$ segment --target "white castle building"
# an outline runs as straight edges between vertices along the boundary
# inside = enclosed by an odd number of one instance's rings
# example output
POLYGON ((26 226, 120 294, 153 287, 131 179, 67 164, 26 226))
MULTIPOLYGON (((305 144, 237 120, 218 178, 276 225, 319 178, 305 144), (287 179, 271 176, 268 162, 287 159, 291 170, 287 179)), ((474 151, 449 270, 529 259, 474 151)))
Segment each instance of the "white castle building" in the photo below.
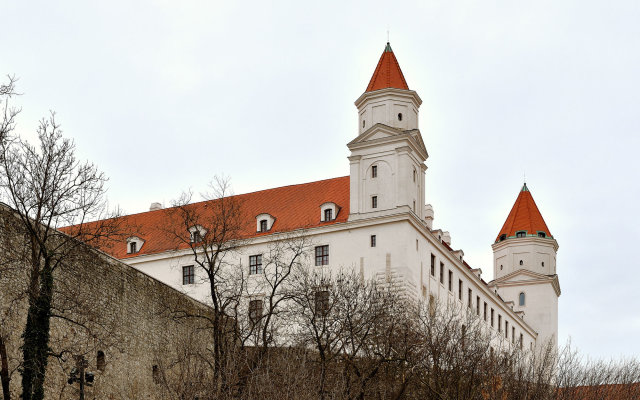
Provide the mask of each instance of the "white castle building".
MULTIPOLYGON (((547 227, 525 183, 493 246, 495 280, 488 283, 482 279, 480 269, 471 267, 464 259, 464 251, 452 249, 450 234, 434 227, 434 210, 425 200, 425 176, 428 153, 419 128, 419 109, 422 102, 417 93, 409 88, 388 42, 366 90, 355 102, 359 122, 357 135, 348 143, 350 171, 348 176, 266 190, 234 196, 242 205, 244 230, 248 239, 237 261, 251 275, 259 275, 262 269, 261 256, 275 235, 303 229, 313 242, 312 263, 329 268, 354 268, 363 276, 374 279, 391 275, 400 280, 412 296, 471 308, 491 329, 511 342, 532 348, 557 338, 559 283, 556 271, 557 243, 547 227)), ((189 248, 178 249, 166 239, 159 227, 169 211, 155 202, 149 211, 124 217, 126 224, 136 229, 130 238, 118 246, 103 249, 115 257, 152 276, 201 300, 208 297, 208 285, 193 266, 193 254, 189 248)), ((207 201, 194 206, 206 208, 207 201)))

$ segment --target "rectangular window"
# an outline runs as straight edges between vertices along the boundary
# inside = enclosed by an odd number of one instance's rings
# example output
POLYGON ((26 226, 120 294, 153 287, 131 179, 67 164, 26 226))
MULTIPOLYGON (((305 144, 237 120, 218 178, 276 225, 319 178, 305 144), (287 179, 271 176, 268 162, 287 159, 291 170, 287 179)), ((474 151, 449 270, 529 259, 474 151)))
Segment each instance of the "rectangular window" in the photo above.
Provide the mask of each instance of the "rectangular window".
POLYGON ((508 320, 507 322, 505 319, 505 338, 508 338, 509 326, 508 320))
POLYGON ((371 171, 371 176, 372 178, 376 178, 377 176, 377 166, 375 165, 373 165, 371 171))
POLYGON ((431 254, 431 261, 430 270, 431 276, 435 276, 435 255, 433 254, 431 254))
POLYGON ((183 269, 183 285, 190 284, 194 284, 195 280, 194 273, 194 267, 195 266, 192 265, 188 266, 183 266, 182 271, 183 269))
POLYGON ((371 199, 372 208, 377 208, 378 204, 377 200, 377 196, 372 196, 371 199))
POLYGON ((523 335, 521 332, 519 340, 519 346, 522 351, 523 347, 523 335))
POLYGON ((461 302, 462 300, 463 284, 462 280, 459 279, 458 286, 458 297, 461 302))
POLYGON ((323 246, 319 246, 315 247, 315 265, 317 266, 328 265, 329 263, 329 248, 328 244, 323 246))
POLYGON ((135 242, 131 242, 130 245, 130 253, 136 253, 137 251, 137 243, 135 242))
POLYGON ((476 315, 480 316, 480 297, 478 296, 476 296, 476 315))
POLYGON ((370 240, 370 246, 372 247, 376 247, 376 235, 371 235, 370 240))
POLYGON ((440 266, 440 283, 444 285, 444 265, 441 261, 440 266))
POLYGON ((484 302, 483 307, 483 318, 486 323, 487 320, 487 304, 488 303, 484 302))
POLYGON ((448 289, 451 293, 452 290, 453 274, 451 270, 449 270, 448 273, 448 289))
POLYGON ((502 318, 500 314, 498 316, 498 331, 501 332, 502 332, 502 318))
POLYGON ((468 289, 468 308, 472 308, 472 289, 468 289))
POLYGON ((512 343, 515 343, 515 327, 512 327, 512 333, 511 331, 512 337, 511 335, 512 339, 512 343))
POLYGON ((249 305, 249 318, 251 322, 255 323, 259 321, 262 317, 263 311, 263 301, 261 300, 250 300, 249 305))
POLYGON ((262 259, 262 255, 254 255, 249 257, 250 271, 250 275, 257 274, 262 274, 263 272, 262 259))
POLYGON ((315 311, 316 315, 324 316, 328 313, 329 307, 329 291, 325 290, 320 291, 315 291, 315 311))
POLYGON ((261 220, 260 223, 260 232, 266 232, 267 230, 267 220, 261 220))
POLYGON ((491 308, 491 319, 490 317, 491 321, 491 327, 494 327, 494 310, 495 309, 491 308))
POLYGON ((192 231, 190 236, 190 241, 193 243, 197 243, 202 242, 200 231, 196 229, 192 231))
POLYGON ((324 214, 324 220, 327 221, 331 221, 333 219, 332 216, 332 209, 325 209, 324 214))

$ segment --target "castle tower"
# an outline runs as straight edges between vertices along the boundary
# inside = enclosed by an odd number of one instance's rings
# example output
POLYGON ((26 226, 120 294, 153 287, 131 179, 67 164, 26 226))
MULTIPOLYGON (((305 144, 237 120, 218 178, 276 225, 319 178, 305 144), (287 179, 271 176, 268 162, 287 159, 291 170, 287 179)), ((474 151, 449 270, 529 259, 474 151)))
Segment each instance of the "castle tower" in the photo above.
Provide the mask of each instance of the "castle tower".
POLYGON ((424 174, 428 155, 418 127, 418 110, 422 102, 417 93, 409 88, 389 43, 387 43, 366 90, 355 102, 358 112, 358 136, 347 145, 351 152, 350 161, 350 220, 398 212, 412 212, 422 220, 424 212, 424 174))
POLYGON ((506 302, 513 302, 515 311, 523 314, 525 321, 538 332, 537 346, 544 345, 550 340, 557 344, 558 320, 558 298, 561 293, 558 277, 556 273, 556 253, 558 249, 558 243, 551 234, 525 182, 509 214, 492 247, 494 255, 494 280, 488 284, 495 288, 506 302))

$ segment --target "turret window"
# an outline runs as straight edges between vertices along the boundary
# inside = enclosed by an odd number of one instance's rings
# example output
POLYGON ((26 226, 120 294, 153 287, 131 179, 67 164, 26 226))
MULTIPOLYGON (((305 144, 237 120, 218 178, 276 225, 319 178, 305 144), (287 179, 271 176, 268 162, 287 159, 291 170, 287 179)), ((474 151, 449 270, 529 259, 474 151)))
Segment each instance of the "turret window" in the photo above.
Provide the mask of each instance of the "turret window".
POLYGON ((397 116, 399 121, 402 121, 403 117, 402 113, 398 113, 398 114, 397 116))
POLYGON ((538 237, 542 238, 546 238, 546 236, 545 232, 538 232, 538 237))
POLYGON ((516 233, 516 237, 519 238, 527 237, 526 236, 526 231, 520 231, 516 233))
POLYGON ((524 265, 523 264, 523 260, 520 260, 519 263, 520 266, 524 265))
POLYGON ((519 295, 519 304, 520 306, 524 306, 525 304, 525 295, 522 291, 519 295))
POLYGON ((500 234, 500 239, 498 240, 502 241, 506 240, 507 237, 506 234, 502 234, 501 236, 500 234))
POLYGON ((544 262, 541 262, 541 266, 544 267, 544 262))

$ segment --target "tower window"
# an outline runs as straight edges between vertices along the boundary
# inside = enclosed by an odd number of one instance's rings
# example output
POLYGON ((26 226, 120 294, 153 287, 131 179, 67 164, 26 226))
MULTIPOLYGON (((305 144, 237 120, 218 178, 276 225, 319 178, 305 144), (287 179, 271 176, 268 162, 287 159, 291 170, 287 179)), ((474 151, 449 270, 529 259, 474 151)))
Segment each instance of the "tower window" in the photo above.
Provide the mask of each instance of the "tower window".
POLYGON ((500 239, 498 240, 502 241, 506 240, 507 237, 506 234, 502 234, 501 236, 500 234, 500 239))
POLYGON ((372 208, 377 208, 378 206, 377 196, 372 196, 371 199, 371 204, 372 208))
POLYGON ((324 214, 324 220, 327 221, 331 221, 333 218, 332 213, 332 209, 328 208, 330 209, 325 209, 324 214))
POLYGON ((435 276, 435 255, 433 254, 431 254, 431 258, 430 271, 431 276, 435 276))
POLYGON ((376 247, 376 235, 371 235, 370 238, 370 246, 372 247, 376 247))
POLYGON ((439 280, 441 284, 444 284, 444 263, 441 262, 440 265, 440 269, 439 280))
POLYGON ((317 266, 328 265, 329 255, 329 248, 328 244, 323 246, 319 246, 315 247, 315 265, 317 266))
POLYGON ((522 291, 519 295, 519 304, 520 306, 524 306, 525 304, 525 295, 522 291))
POLYGON ((182 267, 183 273, 183 285, 192 284, 194 284, 195 280, 194 272, 194 268, 193 264, 188 266, 184 266, 182 267))
POLYGON ((543 263, 542 261, 541 266, 544 267, 544 262, 543 263))
POLYGON ((516 237, 519 238, 527 237, 526 236, 526 231, 520 231, 516 233, 516 237))
POLYGON ((397 116, 399 121, 402 121, 403 116, 402 113, 398 113, 398 114, 397 116))
POLYGON ((268 230, 267 227, 267 221, 265 218, 264 220, 260 220, 260 232, 266 232, 268 230))
POLYGON ((364 128, 366 123, 366 122, 363 118, 362 123, 362 128, 364 128))
POLYGON ((416 182, 416 176, 417 174, 415 168, 413 170, 413 182, 416 182))
POLYGON ((377 165, 373 165, 371 168, 371 176, 372 178, 376 178, 377 176, 377 165))
POLYGON ((472 289, 469 288, 468 291, 468 308, 471 308, 472 306, 472 289))
POLYGON ((519 263, 520 266, 524 265, 523 264, 523 260, 520 260, 519 263))
POLYGON ((538 232, 538 237, 543 238, 547 237, 546 236, 545 232, 538 232))
POLYGON ((249 257, 250 270, 249 273, 251 275, 258 274, 263 274, 262 255, 254 255, 249 257))
POLYGON ((500 265, 500 270, 503 270, 503 265, 500 265))

